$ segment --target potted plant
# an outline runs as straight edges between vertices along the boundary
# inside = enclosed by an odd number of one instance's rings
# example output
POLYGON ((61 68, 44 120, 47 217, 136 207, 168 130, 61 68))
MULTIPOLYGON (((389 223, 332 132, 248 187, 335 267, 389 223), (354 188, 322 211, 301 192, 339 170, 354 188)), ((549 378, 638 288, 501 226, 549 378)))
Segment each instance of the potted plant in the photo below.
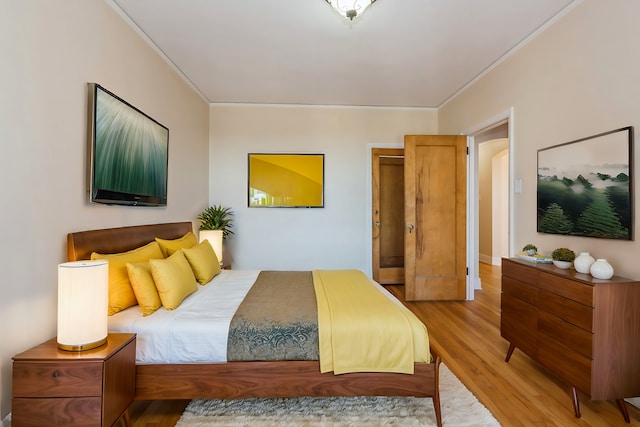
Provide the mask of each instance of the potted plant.
POLYGON ((209 207, 199 214, 198 219, 200 222, 200 230, 222 230, 223 240, 228 238, 235 233, 231 230, 232 226, 232 219, 233 211, 229 208, 214 205, 209 207))
POLYGON ((535 255, 537 252, 537 248, 535 245, 531 244, 526 244, 523 248, 522 250, 528 255, 531 256, 535 255))
POLYGON ((571 267, 572 263, 576 257, 575 252, 570 249, 562 247, 555 249, 552 253, 552 259, 555 266, 560 268, 567 269, 571 267))
POLYGON ((231 231, 232 225, 232 221, 231 217, 233 213, 230 208, 226 208, 219 205, 215 205, 207 208, 197 217, 200 222, 200 242, 204 239, 208 240, 213 248, 221 265, 223 265, 223 259, 222 242, 235 232, 231 231))

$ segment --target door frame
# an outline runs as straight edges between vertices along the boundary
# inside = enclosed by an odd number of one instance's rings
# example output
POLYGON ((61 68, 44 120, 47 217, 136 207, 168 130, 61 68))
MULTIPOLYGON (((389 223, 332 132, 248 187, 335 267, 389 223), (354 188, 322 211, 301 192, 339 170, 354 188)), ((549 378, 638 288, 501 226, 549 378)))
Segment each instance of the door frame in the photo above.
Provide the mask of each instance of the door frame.
MULTIPOLYGON (((461 133, 468 136, 467 144, 469 151, 467 166, 467 261, 469 270, 466 281, 467 300, 474 300, 474 290, 482 289, 479 273, 479 232, 478 209, 479 198, 478 177, 478 158, 479 142, 475 142, 475 137, 497 126, 508 123, 509 152, 509 211, 508 219, 509 223, 509 256, 514 256, 514 225, 513 216, 515 199, 514 194, 515 181, 514 172, 514 129, 515 125, 514 108, 510 108, 468 128, 461 133)), ((372 278, 372 240, 371 219, 373 214, 372 207, 372 148, 404 148, 404 143, 367 143, 366 148, 366 157, 367 161, 366 174, 366 183, 367 184, 365 218, 363 225, 365 229, 366 242, 365 273, 372 278)))
POLYGON ((467 258, 469 270, 467 292, 467 300, 474 300, 474 290, 482 289, 479 273, 479 195, 478 176, 479 172, 478 155, 480 142, 476 142, 476 136, 503 124, 508 123, 509 155, 509 192, 508 196, 509 200, 508 228, 509 232, 508 247, 509 256, 514 256, 514 238, 513 222, 514 202, 514 122, 514 110, 511 106, 508 110, 504 111, 469 128, 462 133, 468 136, 469 155, 468 160, 467 205, 467 258))
MULTIPOLYGON (((372 148, 404 149, 404 142, 402 143, 368 143, 366 146, 366 176, 365 178, 367 187, 365 204, 366 204, 364 225, 366 242, 365 247, 366 252, 365 261, 365 272, 369 277, 373 277, 373 263, 372 256, 373 248, 372 241, 373 235, 372 233, 371 220, 373 216, 372 202, 373 204, 372 193, 372 148)), ((470 179, 470 171, 471 157, 468 155, 467 162, 467 266, 469 264, 471 249, 469 245, 470 221, 473 217, 469 215, 470 179)), ((466 292, 467 300, 473 300, 474 293, 474 283, 470 281, 471 274, 467 274, 466 279, 466 292)), ((467 147, 469 147, 470 141, 467 137, 467 147)), ((478 259, 476 247, 476 261, 478 259)), ((477 270, 474 274, 478 275, 477 270)), ((469 273, 472 273, 470 268, 469 273)))

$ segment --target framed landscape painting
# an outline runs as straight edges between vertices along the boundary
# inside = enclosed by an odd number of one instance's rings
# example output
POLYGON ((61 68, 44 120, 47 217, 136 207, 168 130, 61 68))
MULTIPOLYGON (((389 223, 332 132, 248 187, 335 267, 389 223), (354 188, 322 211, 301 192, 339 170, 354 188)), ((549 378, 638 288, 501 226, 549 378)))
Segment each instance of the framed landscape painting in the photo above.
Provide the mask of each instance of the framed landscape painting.
POLYGON ((538 150, 537 179, 537 231, 543 233, 625 240, 633 240, 633 127, 625 127, 607 132, 558 145, 538 150))

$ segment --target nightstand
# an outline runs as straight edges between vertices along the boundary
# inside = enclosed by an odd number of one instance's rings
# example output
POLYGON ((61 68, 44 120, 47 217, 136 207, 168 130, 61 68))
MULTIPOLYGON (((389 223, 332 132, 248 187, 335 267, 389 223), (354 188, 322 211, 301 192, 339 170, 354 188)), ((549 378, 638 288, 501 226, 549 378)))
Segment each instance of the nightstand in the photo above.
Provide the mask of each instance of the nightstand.
POLYGON ((128 409, 134 398, 135 389, 136 334, 110 333, 106 344, 98 348, 82 352, 71 352, 58 349, 55 338, 13 357, 12 427, 53 425, 70 426, 111 426, 124 415, 126 426, 130 425, 128 409))

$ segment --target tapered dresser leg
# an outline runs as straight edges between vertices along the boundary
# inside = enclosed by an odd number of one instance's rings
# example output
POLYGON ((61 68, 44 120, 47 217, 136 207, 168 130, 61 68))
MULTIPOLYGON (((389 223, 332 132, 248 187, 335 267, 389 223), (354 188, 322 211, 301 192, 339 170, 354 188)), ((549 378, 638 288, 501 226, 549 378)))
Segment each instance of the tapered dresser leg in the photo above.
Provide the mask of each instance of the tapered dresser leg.
POLYGON ((579 399, 576 388, 572 386, 572 393, 573 405, 576 418, 580 418, 581 417, 580 408, 580 404, 579 399))
POLYGON ((627 423, 630 423, 630 419, 626 405, 624 399, 618 399, 616 400, 617 402, 624 419, 627 423))
POLYGON ((515 349, 516 348, 514 344, 510 343, 505 360, 505 362, 507 362, 508 363, 515 349))

